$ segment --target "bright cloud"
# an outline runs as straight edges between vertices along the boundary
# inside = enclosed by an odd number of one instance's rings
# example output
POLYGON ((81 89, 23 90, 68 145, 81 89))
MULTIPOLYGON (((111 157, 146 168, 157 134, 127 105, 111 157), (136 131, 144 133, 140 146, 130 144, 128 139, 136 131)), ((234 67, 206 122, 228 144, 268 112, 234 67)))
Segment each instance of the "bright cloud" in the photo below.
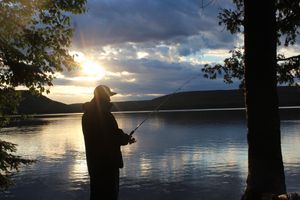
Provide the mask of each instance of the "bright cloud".
POLYGON ((50 94, 47 94, 46 96, 52 99, 56 99, 63 102, 68 104, 75 103, 90 101, 91 97, 92 99, 94 87, 81 86, 67 85, 56 85, 56 86, 51 88, 51 90, 50 94))
MULTIPOLYGON (((237 88, 238 83, 231 85, 224 84, 223 80, 209 80, 201 77, 203 64, 222 62, 229 54, 229 50, 243 45, 243 35, 230 35, 223 27, 218 25, 217 16, 221 8, 227 8, 232 7, 232 1, 228 0, 205 1, 193 0, 153 0, 149 1, 133 0, 88 0, 88 13, 74 17, 75 36, 73 40, 72 53, 78 62, 82 64, 81 68, 56 74, 56 78, 49 97, 64 102, 83 102, 90 99, 94 88, 99 84, 106 84, 119 94, 112 98, 116 101, 148 99, 170 93, 187 80, 196 75, 201 75, 186 86, 182 90, 204 90, 237 88), (212 3, 203 8, 208 2, 212 3)), ((286 50, 291 55, 299 50, 299 45, 293 50, 286 50)))

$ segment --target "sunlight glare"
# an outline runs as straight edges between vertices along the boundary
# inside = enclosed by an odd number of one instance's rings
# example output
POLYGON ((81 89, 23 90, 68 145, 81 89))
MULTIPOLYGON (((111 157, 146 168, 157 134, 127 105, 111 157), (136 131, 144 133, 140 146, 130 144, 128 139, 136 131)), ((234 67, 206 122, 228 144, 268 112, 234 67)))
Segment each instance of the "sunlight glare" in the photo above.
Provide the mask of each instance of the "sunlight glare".
POLYGON ((101 80, 105 75, 105 71, 103 67, 98 64, 94 62, 84 62, 82 65, 82 71, 83 75, 87 76, 92 79, 95 80, 93 79, 101 80))

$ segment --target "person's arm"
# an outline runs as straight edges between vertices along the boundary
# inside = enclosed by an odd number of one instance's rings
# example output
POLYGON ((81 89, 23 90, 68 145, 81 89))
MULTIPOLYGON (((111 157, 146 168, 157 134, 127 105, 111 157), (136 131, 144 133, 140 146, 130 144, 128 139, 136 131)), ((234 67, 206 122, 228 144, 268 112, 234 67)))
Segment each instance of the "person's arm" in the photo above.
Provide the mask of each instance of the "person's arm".
POLYGON ((124 145, 131 144, 135 142, 136 142, 135 137, 134 139, 131 135, 124 133, 122 129, 118 129, 118 133, 116 134, 115 134, 120 145, 124 145))
POLYGON ((113 140, 116 142, 120 145, 124 145, 131 144, 135 142, 136 142, 135 138, 134 138, 128 134, 123 132, 123 130, 119 128, 117 123, 113 115, 111 113, 110 117, 112 128, 112 132, 113 140))

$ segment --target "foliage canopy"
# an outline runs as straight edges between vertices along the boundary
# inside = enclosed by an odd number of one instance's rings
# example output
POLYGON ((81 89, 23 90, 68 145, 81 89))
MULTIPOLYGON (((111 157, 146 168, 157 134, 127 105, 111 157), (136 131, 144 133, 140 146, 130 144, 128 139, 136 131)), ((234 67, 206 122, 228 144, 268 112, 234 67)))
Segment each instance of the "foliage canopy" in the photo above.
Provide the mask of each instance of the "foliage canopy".
POLYGON ((62 71, 64 68, 69 69, 77 65, 68 49, 71 43, 73 28, 71 24, 71 18, 73 14, 78 14, 85 11, 85 0, 7 0, 2 0, 0 3, 0 25, 0 86, 10 86, 15 87, 19 85, 23 85, 33 90, 38 90, 41 92, 45 91, 44 85, 51 86, 55 71, 62 71))
MULTIPOLYGON (((300 20, 300 0, 278 0, 276 3, 276 12, 277 34, 277 45, 287 47, 296 44, 297 38, 299 34, 300 20)), ((243 47, 237 47, 231 51, 230 49, 231 56, 225 59, 223 64, 206 64, 202 70, 204 73, 204 77, 214 79, 218 76, 223 76, 224 82, 229 84, 236 80, 241 81, 240 87, 244 88, 244 52, 243 47)), ((287 57, 282 54, 277 54, 277 64, 276 68, 277 72, 277 80, 279 84, 284 84, 295 85, 297 84, 296 80, 300 78, 300 55, 295 55, 291 57, 287 57)), ((219 25, 224 25, 227 30, 232 34, 243 33, 244 19, 244 0, 233 0, 236 9, 222 9, 218 16, 219 20, 219 25)))
MULTIPOLYGON (((85 8, 86 0, 0 0, 0 78, 0 128, 8 124, 10 118, 6 115, 14 114, 17 106, 20 100, 20 95, 13 89, 21 85, 26 87, 33 91, 40 93, 50 91, 44 86, 51 86, 56 72, 65 69, 70 69, 78 65, 74 60, 68 49, 71 44, 72 35, 74 30, 71 24, 72 15, 85 12, 85 8)), ((29 164, 35 161, 29 159, 25 159, 19 156, 15 155, 16 150, 16 144, 0 140, 0 189, 6 189, 12 183, 10 178, 14 171, 18 170, 21 164, 29 164)))

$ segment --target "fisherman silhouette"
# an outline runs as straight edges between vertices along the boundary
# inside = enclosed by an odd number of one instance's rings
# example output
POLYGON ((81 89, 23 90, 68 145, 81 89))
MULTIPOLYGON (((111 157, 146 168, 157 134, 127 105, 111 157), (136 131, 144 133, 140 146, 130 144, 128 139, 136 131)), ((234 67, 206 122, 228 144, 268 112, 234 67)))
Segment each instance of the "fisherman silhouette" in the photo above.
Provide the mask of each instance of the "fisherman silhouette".
POLYGON ((104 85, 100 85, 95 88, 93 99, 83 105, 84 113, 82 117, 82 127, 84 138, 88 170, 90 178, 90 200, 99 200, 103 199, 108 200, 118 200, 119 184, 119 168, 123 168, 123 161, 120 146, 130 144, 135 142, 135 139, 118 128, 118 125, 114 117, 110 111, 112 104, 110 101, 110 96, 117 94, 109 90, 111 89, 104 85))

